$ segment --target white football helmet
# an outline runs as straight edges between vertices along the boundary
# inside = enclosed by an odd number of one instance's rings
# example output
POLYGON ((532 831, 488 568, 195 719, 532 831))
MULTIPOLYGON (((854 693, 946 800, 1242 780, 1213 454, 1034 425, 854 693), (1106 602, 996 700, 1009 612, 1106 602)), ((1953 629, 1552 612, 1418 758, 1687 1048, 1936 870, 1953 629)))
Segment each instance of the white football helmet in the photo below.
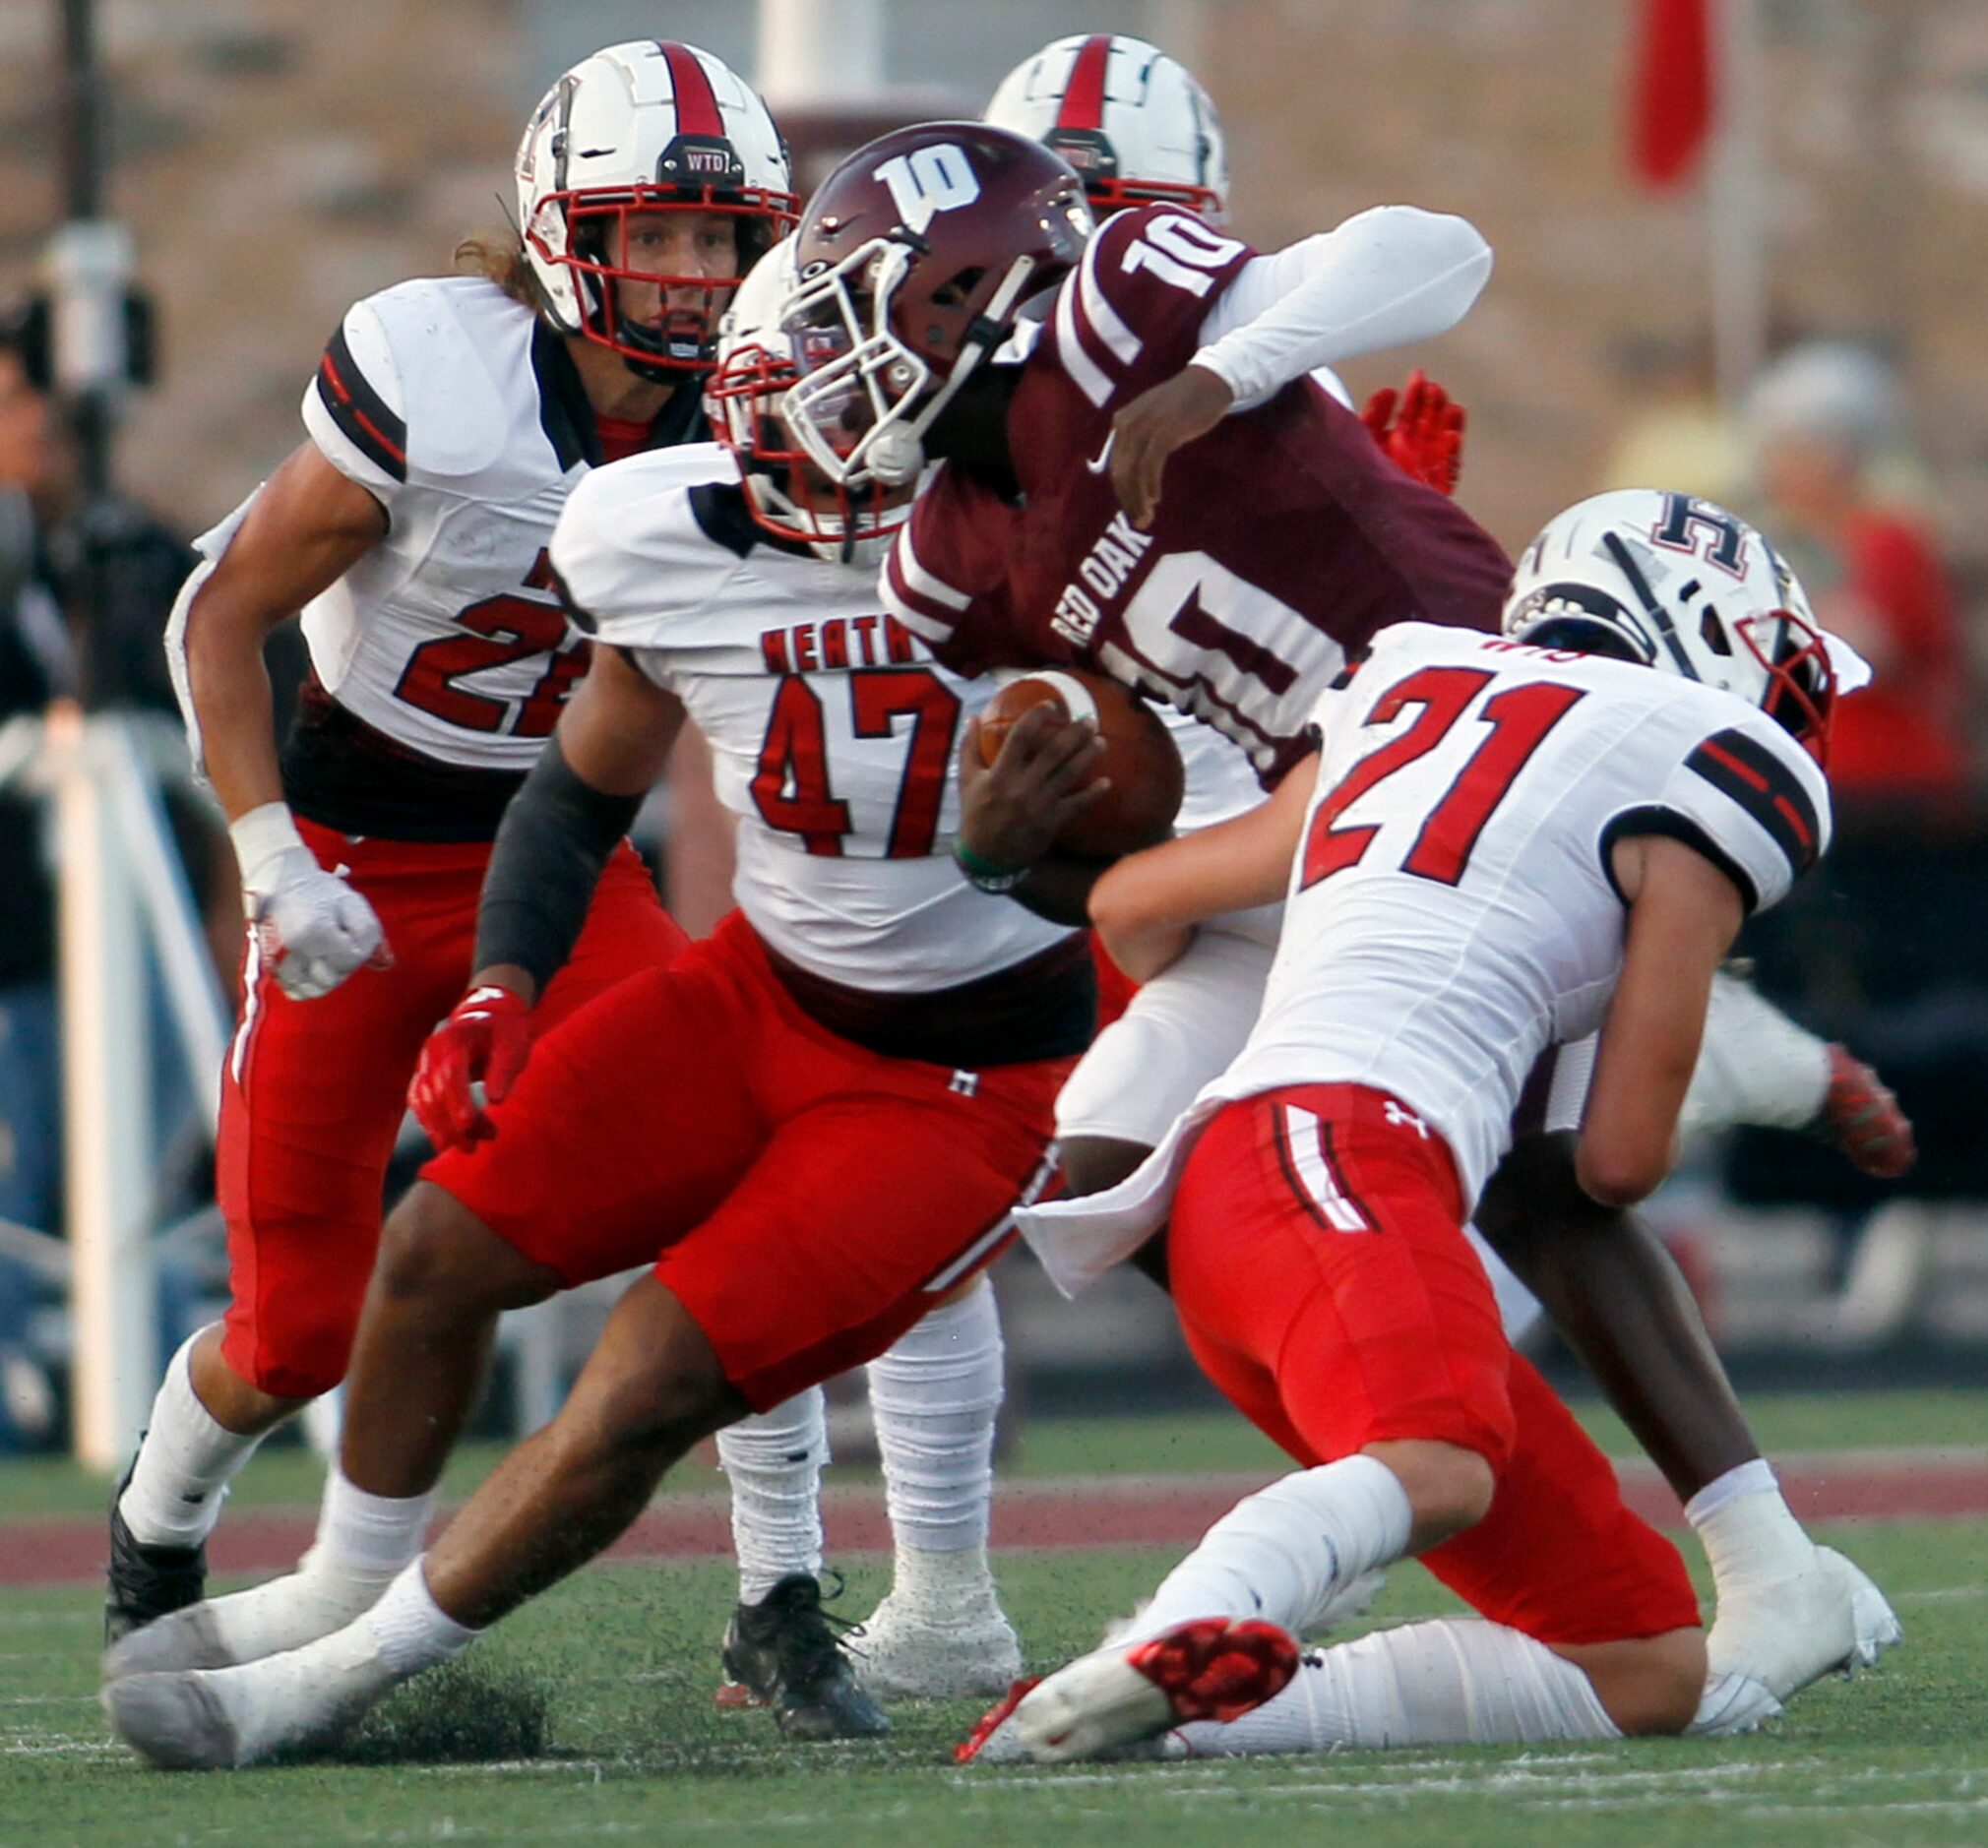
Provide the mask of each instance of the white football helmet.
POLYGON ((1183 65, 1147 41, 1126 35, 1081 34, 1056 40, 1007 74, 984 111, 985 121, 1045 143, 1079 171, 1097 216, 1150 203, 1176 204, 1218 222, 1226 214, 1227 184, 1222 132, 1208 94, 1183 65))
POLYGON ((741 283, 719 328, 716 365, 706 386, 706 409, 715 440, 737 459, 748 509, 756 523, 777 538, 804 543, 832 562, 877 565, 908 512, 915 483, 888 487, 864 473, 855 485, 829 477, 796 439, 787 418, 787 397, 797 378, 796 345, 811 338, 805 325, 792 319, 793 301, 800 284, 795 235, 789 234, 768 252, 741 283))
POLYGON ((1522 554, 1501 621, 1505 635, 1531 645, 1612 655, 1728 691, 1769 712, 1822 761, 1826 756, 1839 647, 1824 636, 1799 583, 1763 533, 1708 501, 1678 493, 1635 488, 1600 494, 1576 504, 1551 521, 1522 554))
POLYGON ((716 296, 733 287, 797 216, 784 144, 762 99, 720 60, 702 49, 669 41, 640 40, 607 47, 570 69, 538 103, 520 144, 516 171, 523 244, 542 292, 548 319, 565 334, 581 334, 615 350, 643 377, 710 365, 712 329, 635 323, 619 315, 616 279, 703 290, 713 322, 716 296), (655 275, 615 266, 610 260, 629 215, 663 212, 716 214, 733 219, 737 244, 736 274, 724 277, 655 275))

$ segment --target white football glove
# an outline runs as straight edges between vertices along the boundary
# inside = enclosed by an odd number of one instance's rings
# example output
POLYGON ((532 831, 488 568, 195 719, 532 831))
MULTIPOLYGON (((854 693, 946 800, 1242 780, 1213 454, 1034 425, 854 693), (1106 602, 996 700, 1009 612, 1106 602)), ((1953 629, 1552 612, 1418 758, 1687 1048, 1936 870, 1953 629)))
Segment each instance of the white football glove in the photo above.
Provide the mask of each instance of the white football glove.
POLYGON ((263 964, 272 971, 284 994, 295 1000, 315 999, 330 992, 364 963, 386 966, 391 962, 380 923, 368 901, 341 877, 324 870, 297 833, 285 805, 276 802, 249 812, 229 827, 243 872, 245 906, 263 964))

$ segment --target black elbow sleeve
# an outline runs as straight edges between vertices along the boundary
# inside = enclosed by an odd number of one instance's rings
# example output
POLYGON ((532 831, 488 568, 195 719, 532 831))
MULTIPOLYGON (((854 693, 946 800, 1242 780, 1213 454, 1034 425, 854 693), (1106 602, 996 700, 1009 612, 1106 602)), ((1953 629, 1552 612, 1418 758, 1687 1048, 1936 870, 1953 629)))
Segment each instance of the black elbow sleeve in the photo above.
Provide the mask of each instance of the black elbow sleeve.
POLYGON ((585 782, 568 767, 555 733, 506 810, 497 832, 479 905, 474 967, 515 964, 528 971, 541 990, 568 958, 584 925, 600 873, 641 808, 642 797, 605 793, 585 782))

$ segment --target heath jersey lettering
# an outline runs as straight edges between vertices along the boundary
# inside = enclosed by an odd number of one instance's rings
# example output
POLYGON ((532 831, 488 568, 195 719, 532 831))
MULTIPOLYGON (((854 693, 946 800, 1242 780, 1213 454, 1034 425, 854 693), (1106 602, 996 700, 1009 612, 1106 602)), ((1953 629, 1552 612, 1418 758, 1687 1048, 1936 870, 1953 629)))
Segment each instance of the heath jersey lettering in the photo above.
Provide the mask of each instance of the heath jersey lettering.
POLYGON ((712 444, 635 458, 595 471, 575 490, 552 542, 553 567, 601 647, 618 647, 654 684, 678 696, 712 747, 718 799, 739 820, 734 894, 757 934, 792 962, 827 979, 888 994, 948 988, 1013 966, 1070 935, 1012 904, 992 903, 964 883, 950 855, 959 810, 953 765, 964 727, 994 688, 942 667, 908 628, 880 609, 870 576, 764 540, 746 513, 733 461, 712 444))

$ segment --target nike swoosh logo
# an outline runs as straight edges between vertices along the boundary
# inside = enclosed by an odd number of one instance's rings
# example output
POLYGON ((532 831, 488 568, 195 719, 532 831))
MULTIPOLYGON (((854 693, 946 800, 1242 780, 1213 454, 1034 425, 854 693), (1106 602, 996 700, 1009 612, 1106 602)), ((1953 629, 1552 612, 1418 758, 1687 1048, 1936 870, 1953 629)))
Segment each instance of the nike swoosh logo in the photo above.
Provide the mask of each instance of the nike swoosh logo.
POLYGON ((1087 461, 1086 465, 1087 471, 1093 474, 1102 474, 1108 465, 1115 439, 1115 431, 1107 436, 1105 443, 1095 459, 1087 461))

